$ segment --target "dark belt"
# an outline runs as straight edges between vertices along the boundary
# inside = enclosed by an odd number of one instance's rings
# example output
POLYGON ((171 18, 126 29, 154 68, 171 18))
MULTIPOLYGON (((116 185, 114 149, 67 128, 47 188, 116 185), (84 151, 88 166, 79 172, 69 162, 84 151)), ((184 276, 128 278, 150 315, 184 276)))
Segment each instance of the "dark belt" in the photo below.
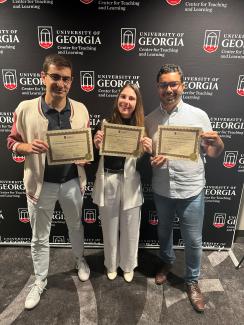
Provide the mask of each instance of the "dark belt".
POLYGON ((124 172, 124 170, 123 169, 115 170, 107 168, 104 168, 104 172, 118 174, 123 174, 124 172))

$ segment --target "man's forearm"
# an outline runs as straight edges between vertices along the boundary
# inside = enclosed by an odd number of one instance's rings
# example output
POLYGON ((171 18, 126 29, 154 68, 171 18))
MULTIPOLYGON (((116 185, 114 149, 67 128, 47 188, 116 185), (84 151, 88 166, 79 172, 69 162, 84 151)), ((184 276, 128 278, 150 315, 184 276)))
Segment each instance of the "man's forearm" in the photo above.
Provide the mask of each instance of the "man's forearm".
POLYGON ((16 147, 15 145, 14 151, 18 153, 19 154, 26 155, 31 153, 31 144, 27 143, 16 143, 16 147))

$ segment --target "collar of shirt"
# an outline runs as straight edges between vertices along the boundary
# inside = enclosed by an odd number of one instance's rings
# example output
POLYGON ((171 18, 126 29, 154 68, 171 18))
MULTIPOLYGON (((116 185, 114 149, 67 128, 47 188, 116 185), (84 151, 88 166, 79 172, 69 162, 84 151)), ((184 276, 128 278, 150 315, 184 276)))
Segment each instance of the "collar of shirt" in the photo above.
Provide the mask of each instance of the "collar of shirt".
POLYGON ((164 114, 171 115, 171 114, 175 112, 179 112, 182 108, 184 104, 183 100, 181 99, 179 103, 177 105, 171 112, 170 114, 167 112, 168 111, 164 109, 161 102, 160 103, 160 110, 162 114, 164 114))
MULTIPOLYGON (((54 109, 49 106, 45 101, 44 96, 45 96, 44 94, 41 98, 41 107, 44 114, 48 114, 52 112, 53 112, 54 109)), ((68 99, 68 97, 66 101, 66 105, 65 107, 62 111, 62 112, 68 110, 66 111, 71 111, 71 108, 70 103, 68 99)))

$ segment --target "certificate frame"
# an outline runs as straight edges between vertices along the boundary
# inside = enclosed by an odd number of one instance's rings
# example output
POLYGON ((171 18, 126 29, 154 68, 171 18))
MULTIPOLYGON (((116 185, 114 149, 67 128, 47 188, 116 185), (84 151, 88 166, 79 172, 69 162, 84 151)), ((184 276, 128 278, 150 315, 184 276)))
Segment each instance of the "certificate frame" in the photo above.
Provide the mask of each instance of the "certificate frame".
POLYGON ((104 121, 102 125, 102 130, 104 134, 102 144, 101 143, 99 154, 102 155, 124 157, 139 157, 142 151, 140 141, 144 134, 144 127, 139 126, 135 126, 120 124, 115 124, 104 121), (122 136, 124 141, 128 140, 127 141, 127 146, 122 143, 122 136), (117 143, 114 142, 117 140, 117 143), (121 145, 121 148, 118 146, 121 145))
POLYGON ((47 153, 47 159, 49 165, 54 165, 67 164, 76 162, 84 160, 89 161, 93 161, 93 150, 91 130, 90 128, 82 128, 80 129, 74 129, 52 130, 46 132, 46 141, 49 145, 49 149, 47 153), (80 146, 76 147, 78 143, 80 146))
POLYGON ((202 133, 202 128, 198 127, 182 126, 172 126, 158 125, 158 135, 156 151, 156 155, 164 155, 168 159, 172 160, 185 159, 183 160, 197 161, 199 157, 200 137, 201 131, 202 133))

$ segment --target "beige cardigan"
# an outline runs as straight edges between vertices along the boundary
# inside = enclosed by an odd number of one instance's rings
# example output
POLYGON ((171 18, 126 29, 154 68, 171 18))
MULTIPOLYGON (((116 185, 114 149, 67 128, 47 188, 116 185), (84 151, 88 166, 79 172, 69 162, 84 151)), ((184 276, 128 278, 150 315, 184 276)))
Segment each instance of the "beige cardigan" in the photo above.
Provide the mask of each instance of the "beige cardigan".
MULTIPOLYGON (((30 100, 22 101, 18 106, 14 114, 14 121, 10 135, 8 137, 8 148, 14 151, 17 146, 20 142, 30 143, 35 139, 45 140, 45 134, 48 128, 48 121, 45 117, 41 109, 41 97, 30 100)), ((31 201, 36 202, 38 199, 42 188, 44 173, 46 153, 44 153, 39 155, 35 154, 26 155, 24 167, 24 177, 23 179, 27 196, 31 201)), ((89 127, 89 115, 87 109, 82 103, 69 99, 71 108, 71 114, 70 121, 72 129, 83 128, 89 127)), ((83 189, 86 184, 86 175, 83 167, 77 165, 81 188, 83 189)))

